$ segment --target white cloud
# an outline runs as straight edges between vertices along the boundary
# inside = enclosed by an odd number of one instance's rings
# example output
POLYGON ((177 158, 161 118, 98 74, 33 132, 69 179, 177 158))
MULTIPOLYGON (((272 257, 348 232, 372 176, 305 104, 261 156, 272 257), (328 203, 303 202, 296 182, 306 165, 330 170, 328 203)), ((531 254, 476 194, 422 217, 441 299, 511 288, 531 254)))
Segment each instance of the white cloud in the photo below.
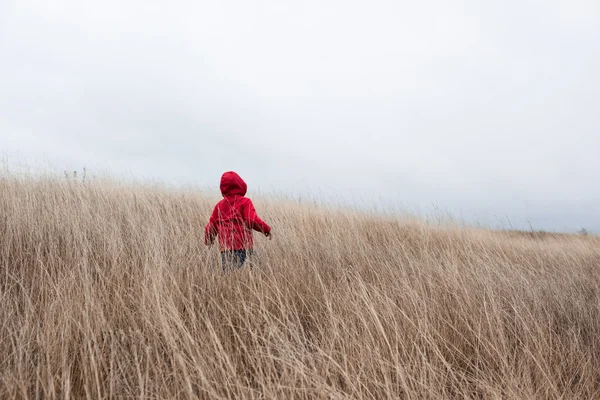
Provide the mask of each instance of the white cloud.
POLYGON ((512 215, 523 223, 526 217, 536 218, 544 229, 600 229, 600 216, 593 205, 600 200, 599 176, 600 120, 600 9, 594 0, 478 2, 314 1, 205 2, 79 1, 25 1, 0 2, 0 148, 34 158, 44 157, 59 164, 82 165, 174 181, 214 185, 223 169, 238 169, 260 188, 289 190, 305 186, 359 197, 380 196, 418 208, 434 202, 444 209, 463 214, 512 215))

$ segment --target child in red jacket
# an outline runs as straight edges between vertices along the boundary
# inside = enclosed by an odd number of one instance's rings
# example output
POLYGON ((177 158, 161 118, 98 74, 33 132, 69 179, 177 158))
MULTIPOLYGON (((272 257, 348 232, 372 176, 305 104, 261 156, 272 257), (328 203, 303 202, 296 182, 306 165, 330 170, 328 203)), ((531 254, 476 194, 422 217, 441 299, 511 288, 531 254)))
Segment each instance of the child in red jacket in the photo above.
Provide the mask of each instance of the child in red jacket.
POLYGON ((253 245, 252 229, 261 232, 271 240, 271 228, 257 216, 253 203, 249 198, 244 197, 247 191, 247 185, 237 173, 230 171, 224 173, 220 182, 220 189, 224 198, 216 204, 205 230, 205 244, 211 246, 214 242, 215 237, 218 236, 224 271, 230 267, 241 267, 252 251, 253 245))

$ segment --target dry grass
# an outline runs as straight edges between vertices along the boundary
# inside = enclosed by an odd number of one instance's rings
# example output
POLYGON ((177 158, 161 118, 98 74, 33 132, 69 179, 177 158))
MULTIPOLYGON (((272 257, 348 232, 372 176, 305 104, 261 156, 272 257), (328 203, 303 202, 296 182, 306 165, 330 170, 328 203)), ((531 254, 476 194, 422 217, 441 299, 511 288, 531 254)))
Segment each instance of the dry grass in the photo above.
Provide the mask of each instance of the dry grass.
POLYGON ((274 228, 274 242, 257 239, 261 263, 255 268, 222 276, 217 252, 202 245, 203 228, 214 201, 196 193, 106 182, 75 182, 56 178, 17 178, 8 174, 0 179, 0 398, 276 398, 280 399, 489 398, 600 398, 600 240, 594 237, 551 235, 539 237, 461 228, 427 226, 417 221, 394 220, 297 204, 256 202, 259 212, 274 228))

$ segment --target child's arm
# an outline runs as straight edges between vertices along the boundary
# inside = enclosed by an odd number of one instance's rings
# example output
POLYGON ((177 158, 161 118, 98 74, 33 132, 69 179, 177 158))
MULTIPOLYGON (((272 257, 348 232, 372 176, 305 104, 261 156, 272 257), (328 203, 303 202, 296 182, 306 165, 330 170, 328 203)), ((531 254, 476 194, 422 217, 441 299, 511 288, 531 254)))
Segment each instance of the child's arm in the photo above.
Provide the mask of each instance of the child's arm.
POLYGON ((205 228, 205 232, 204 239, 205 245, 209 246, 213 244, 216 237, 218 233, 216 222, 216 219, 217 207, 215 207, 211 216, 208 223, 205 228))
POLYGON ((254 205, 250 199, 246 198, 246 204, 244 204, 244 208, 242 214, 242 216, 247 225, 252 229, 262 233, 267 236, 270 236, 271 230, 270 226, 261 219, 259 217, 256 212, 254 205))

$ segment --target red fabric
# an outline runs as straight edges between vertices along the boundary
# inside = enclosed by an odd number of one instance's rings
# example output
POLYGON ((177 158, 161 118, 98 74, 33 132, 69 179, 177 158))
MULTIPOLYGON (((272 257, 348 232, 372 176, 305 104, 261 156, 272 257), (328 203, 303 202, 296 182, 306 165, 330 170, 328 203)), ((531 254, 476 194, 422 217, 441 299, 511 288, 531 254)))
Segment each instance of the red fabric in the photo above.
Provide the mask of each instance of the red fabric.
POLYGON ((267 224, 258 217, 253 204, 249 198, 244 197, 247 191, 247 185, 239 175, 232 170, 223 174, 220 184, 221 192, 224 198, 215 207, 208 223, 205 229, 205 244, 212 244, 218 235, 220 251, 251 249, 253 245, 252 229, 265 234, 270 233, 271 229, 267 224))

